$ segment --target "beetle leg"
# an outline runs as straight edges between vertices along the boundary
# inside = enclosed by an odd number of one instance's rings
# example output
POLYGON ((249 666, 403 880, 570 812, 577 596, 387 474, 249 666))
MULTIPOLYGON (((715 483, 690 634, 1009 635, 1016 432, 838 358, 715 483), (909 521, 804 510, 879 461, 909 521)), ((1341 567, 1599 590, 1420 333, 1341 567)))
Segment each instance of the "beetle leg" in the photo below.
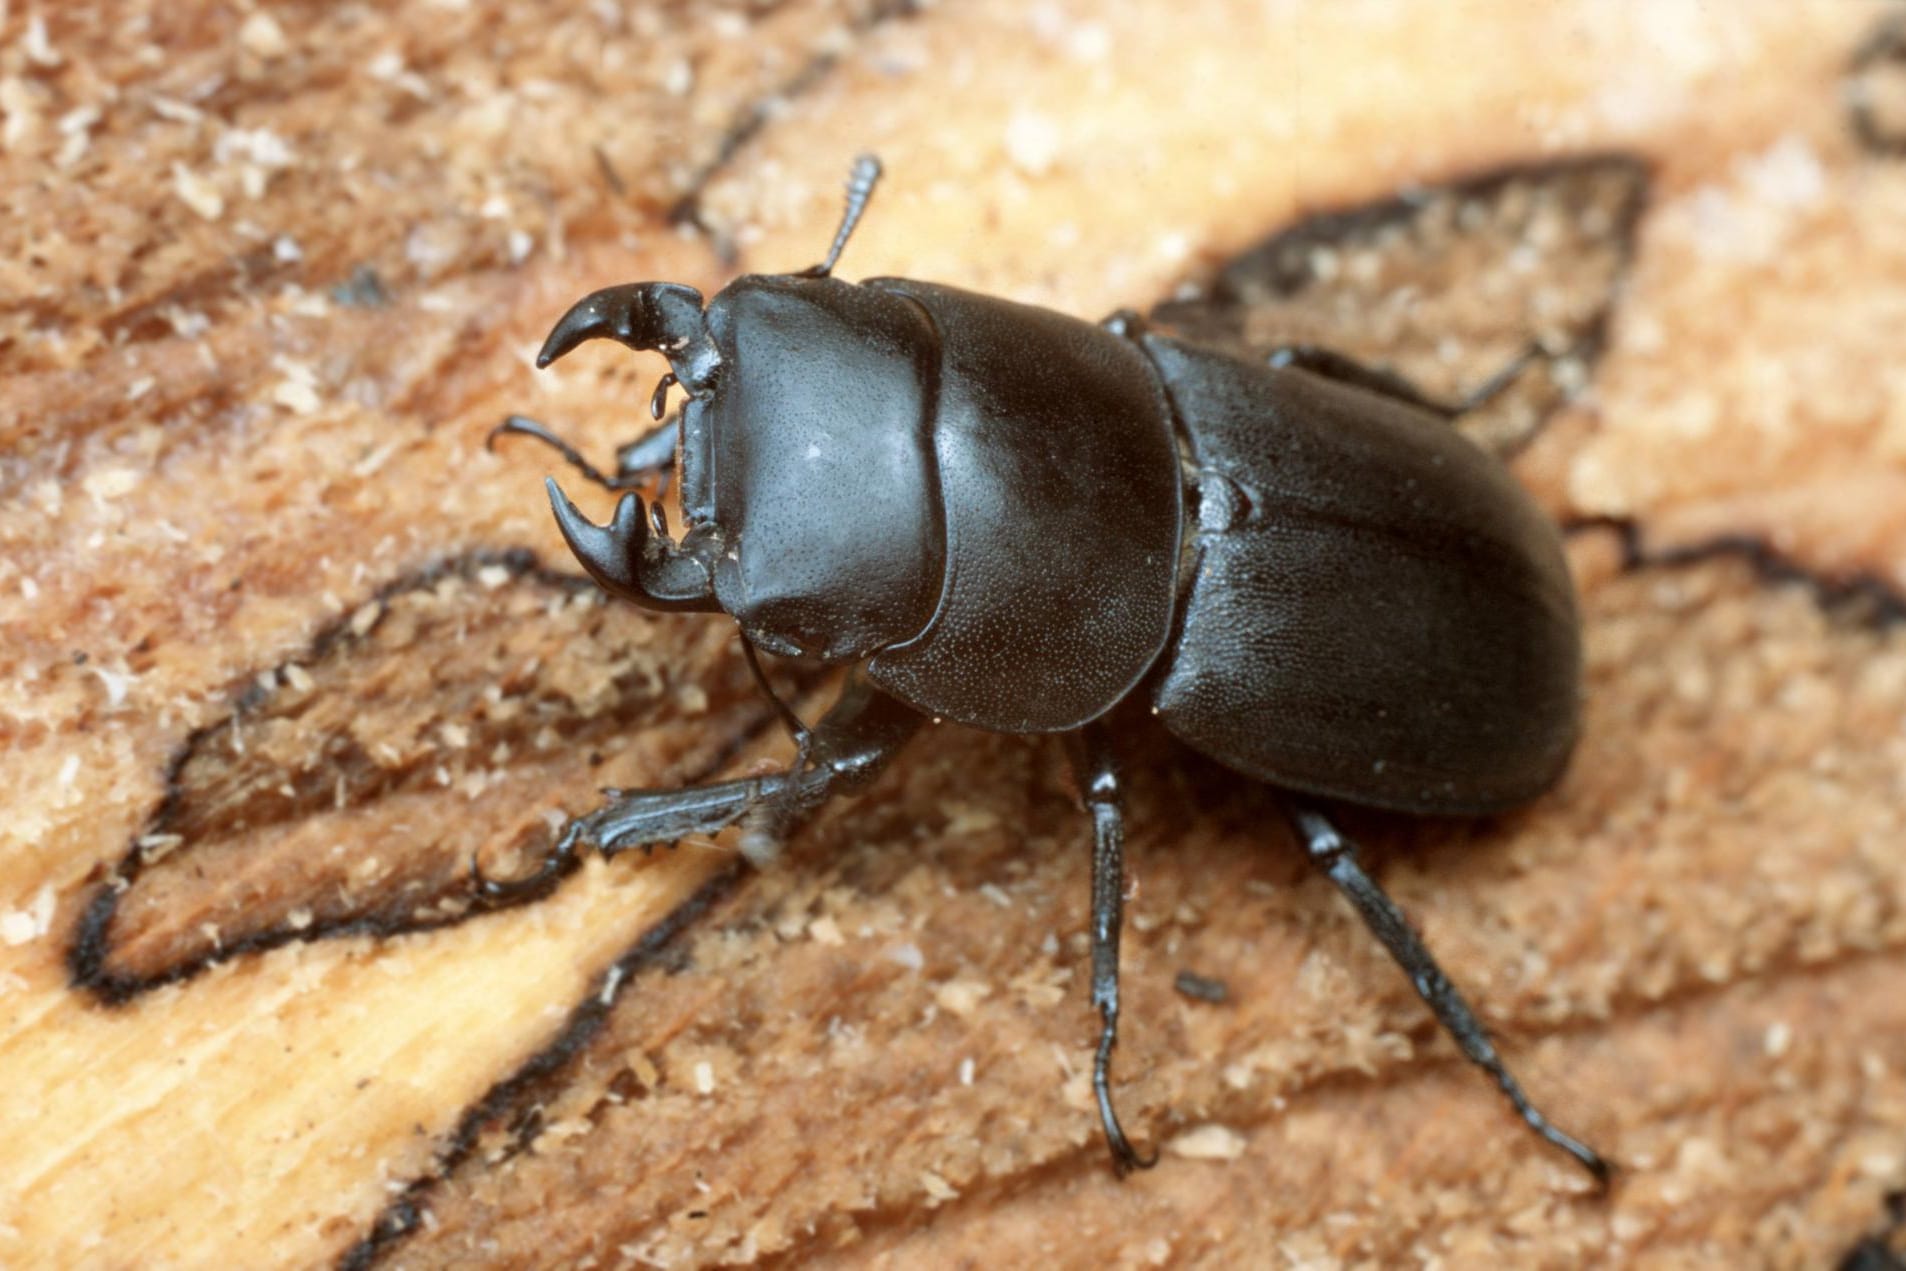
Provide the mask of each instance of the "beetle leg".
POLYGON ((1291 367, 1411 404, 1451 420, 1479 409, 1512 385, 1544 350, 1533 341, 1508 363, 1476 389, 1455 402, 1442 402, 1426 396, 1406 378, 1386 369, 1370 366, 1340 353, 1320 346, 1301 344, 1286 345, 1273 350, 1265 360, 1274 368, 1291 367))
POLYGON ((1093 1068, 1093 1085, 1103 1130, 1112 1155, 1114 1171, 1121 1176, 1135 1168, 1148 1169, 1157 1164, 1157 1153, 1141 1157, 1128 1140, 1114 1110, 1110 1090, 1110 1059, 1116 1043, 1119 1012, 1119 963, 1123 892, 1123 804, 1122 791, 1106 730, 1095 723, 1068 735, 1068 752, 1081 795, 1094 819, 1094 847, 1092 877, 1092 1002, 1101 1014, 1102 1027, 1093 1068))
MULTIPOLYGON (((738 629, 738 635, 748 668, 757 687, 774 707, 795 746, 795 754, 790 766, 790 772, 800 774, 808 768, 814 742, 814 732, 806 726, 797 713, 781 698, 767 678, 754 645, 745 632, 738 629)), ((795 787, 790 783, 789 792, 784 798, 790 798, 795 787)))
POLYGON ((1533 362, 1545 354, 1539 342, 1531 341, 1527 346, 1493 375, 1454 404, 1453 417, 1466 415, 1482 408, 1516 383, 1533 362))
POLYGON ((796 759, 791 767, 798 769, 804 767, 813 742, 813 733, 790 706, 780 697, 768 680, 759 660, 758 652, 744 631, 738 631, 745 662, 757 687, 773 706, 789 735, 796 745, 796 759))
POLYGON ((1466 1057, 1493 1078, 1519 1115, 1535 1133, 1576 1160, 1604 1190, 1609 1185, 1611 1169, 1607 1161, 1588 1146, 1554 1126, 1531 1102, 1503 1063, 1487 1033, 1463 997, 1445 975, 1397 905, 1359 865, 1354 846, 1316 809, 1290 800, 1285 807, 1310 856, 1353 905, 1367 928, 1380 940, 1466 1057))
POLYGON ((850 679, 839 700, 813 730, 809 765, 798 769, 680 789, 616 791, 604 806, 569 823, 538 867, 520 878, 502 881, 486 877, 473 859, 471 885, 480 904, 491 908, 540 898, 577 866, 582 849, 592 846, 605 857, 633 849, 673 843, 691 835, 709 835, 765 810, 769 824, 748 827, 765 846, 756 851, 742 850, 759 864, 771 856, 780 836, 835 794, 853 791, 869 783, 924 721, 924 717, 857 677, 850 679))
POLYGON ((486 438, 485 449, 493 449, 496 438, 506 435, 523 435, 531 437, 555 449, 562 458, 591 482, 612 491, 633 489, 646 483, 658 470, 665 473, 674 456, 675 428, 673 423, 655 428, 617 451, 618 466, 615 475, 607 475, 595 467, 575 448, 538 422, 525 416, 512 414, 496 426, 486 438))
POLYGON ((609 488, 620 489, 633 487, 653 478, 657 481, 654 498, 658 501, 666 496, 673 471, 680 431, 679 420, 673 418, 658 424, 634 440, 617 448, 617 481, 623 483, 609 488))

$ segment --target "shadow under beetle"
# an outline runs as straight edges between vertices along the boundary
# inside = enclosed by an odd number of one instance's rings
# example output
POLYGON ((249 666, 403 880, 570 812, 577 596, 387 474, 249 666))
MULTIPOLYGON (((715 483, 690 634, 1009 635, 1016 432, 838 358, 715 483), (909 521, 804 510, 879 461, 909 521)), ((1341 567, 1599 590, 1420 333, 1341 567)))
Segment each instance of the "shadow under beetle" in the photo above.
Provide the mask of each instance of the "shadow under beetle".
POLYGON ((687 393, 678 417, 621 450, 616 474, 604 476, 537 423, 514 416, 497 430, 538 436, 601 486, 626 490, 667 469, 679 445, 684 535, 672 540, 662 512, 625 493, 607 527, 590 523, 550 479, 550 502, 568 547, 605 590, 651 609, 729 613, 764 691, 755 650, 855 667, 838 702, 811 731, 776 699, 798 749, 788 771, 672 791, 611 791, 604 807, 569 824, 537 871, 516 880, 475 879, 486 904, 543 894, 592 846, 605 855, 743 824, 745 849, 758 860, 827 796, 866 784, 929 718, 1005 733, 1062 733, 1092 824, 1092 999, 1103 1020, 1093 1074, 1099 1114, 1117 1171, 1155 1163, 1132 1148, 1112 1107, 1108 1068, 1117 1033, 1123 837, 1121 787, 1102 716, 1136 693, 1174 735, 1239 772, 1278 787, 1296 836, 1398 963, 1466 1056, 1492 1076, 1526 1124, 1606 1184, 1608 1163, 1532 1106, 1467 1004, 1318 803, 1321 798, 1415 814, 1484 815, 1526 804, 1558 780, 1577 736, 1581 663, 1579 616, 1557 529, 1497 461, 1449 427, 1450 415, 1389 375, 1318 349, 1290 348, 1256 364, 1181 342, 1122 313, 1100 325, 931 283, 884 277, 849 285, 831 274, 881 172, 866 156, 853 169, 845 215, 824 263, 798 273, 738 277, 706 306, 693 288, 661 281, 610 287, 583 298, 556 323, 536 361, 542 368, 592 338, 663 353, 671 365, 650 406, 659 421, 672 382, 687 393))

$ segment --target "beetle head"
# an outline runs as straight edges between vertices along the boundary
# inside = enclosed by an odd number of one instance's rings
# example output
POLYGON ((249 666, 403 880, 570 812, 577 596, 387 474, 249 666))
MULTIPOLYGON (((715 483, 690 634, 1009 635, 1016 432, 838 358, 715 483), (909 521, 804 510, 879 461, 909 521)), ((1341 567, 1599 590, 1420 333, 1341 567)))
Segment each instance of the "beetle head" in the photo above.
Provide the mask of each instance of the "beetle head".
MULTIPOLYGON (((604 589, 651 609, 716 611, 710 555, 716 544, 705 535, 680 544, 670 539, 658 507, 649 510, 635 493, 623 496, 609 525, 596 525, 588 520, 551 479, 547 484, 553 511, 566 542, 586 570, 604 589)), ((535 361, 543 369, 589 340, 607 337, 637 351, 659 351, 669 360, 673 374, 695 400, 713 392, 722 359, 705 327, 701 293, 691 287, 668 282, 646 282, 605 287, 576 302, 553 326, 535 361)))
POLYGON ((862 155, 850 175, 845 213, 823 263, 785 275, 751 275, 731 283, 705 308, 697 290, 677 283, 647 282, 605 287, 576 302, 554 325, 536 360, 544 368, 590 339, 609 338, 631 349, 661 351, 688 397, 679 418, 681 505, 690 528, 679 542, 670 539, 659 513, 633 494, 624 497, 608 525, 595 525, 550 483, 551 503, 566 542, 593 578, 607 590, 651 609, 727 610, 761 648, 840 661, 914 635, 927 620, 939 591, 942 545, 931 466, 920 358, 933 340, 916 307, 894 296, 837 282, 830 276, 881 175, 877 159, 862 155), (851 500, 815 498, 815 490, 852 490, 851 500))

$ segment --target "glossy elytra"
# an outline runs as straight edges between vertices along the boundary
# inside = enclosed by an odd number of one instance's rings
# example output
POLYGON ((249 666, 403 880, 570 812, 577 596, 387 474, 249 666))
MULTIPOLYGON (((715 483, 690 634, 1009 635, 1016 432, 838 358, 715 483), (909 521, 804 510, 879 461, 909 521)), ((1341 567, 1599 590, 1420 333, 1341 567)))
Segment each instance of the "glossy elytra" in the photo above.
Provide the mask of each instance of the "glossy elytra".
POLYGON ((1103 1020, 1093 1076, 1100 1116, 1117 1169, 1152 1163, 1129 1144, 1112 1107, 1108 1068, 1117 1033, 1123 830, 1121 789, 1104 715, 1134 695, 1178 738, 1243 774, 1276 787, 1297 838, 1395 959, 1466 1056, 1492 1076, 1529 1127, 1605 1182, 1604 1158, 1550 1123, 1524 1095, 1470 1008, 1326 813, 1325 800, 1424 815, 1488 815, 1531 801, 1558 780, 1577 737, 1581 650, 1575 597, 1556 529, 1497 461, 1449 427, 1449 415, 1391 376, 1321 350, 1298 347, 1249 363, 1147 329, 1129 313, 1098 324, 941 285, 888 277, 850 285, 831 274, 880 173, 863 157, 850 180, 846 213, 824 263, 798 273, 741 276, 712 299, 665 281, 614 286, 588 295, 558 320, 537 359, 543 367, 592 338, 663 353, 672 369, 651 403, 658 419, 671 377, 687 395, 678 416, 622 450, 617 473, 604 476, 538 424, 514 416, 499 429, 544 439, 601 486, 629 490, 680 459, 681 538, 634 492, 598 527, 548 482, 557 523, 578 560, 605 590, 649 608, 730 614, 759 678, 754 649, 854 667, 838 703, 811 730, 777 701, 798 745, 787 771, 681 790, 613 791, 607 805, 568 824, 537 872, 515 881, 477 880, 487 903, 516 901, 551 888, 588 845, 607 855, 743 824, 744 849, 759 859, 829 795, 867 783, 929 718, 1000 732, 1063 734, 1092 822, 1092 999, 1103 1020))

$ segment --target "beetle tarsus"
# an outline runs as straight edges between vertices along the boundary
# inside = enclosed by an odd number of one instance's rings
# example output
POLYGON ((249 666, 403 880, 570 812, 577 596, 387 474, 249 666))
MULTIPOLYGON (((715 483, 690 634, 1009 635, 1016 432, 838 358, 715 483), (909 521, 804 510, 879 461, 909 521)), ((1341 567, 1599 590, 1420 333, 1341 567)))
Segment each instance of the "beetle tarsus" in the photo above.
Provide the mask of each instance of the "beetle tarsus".
POLYGON ((1532 340, 1510 361, 1453 405, 1453 417, 1470 414, 1484 407, 1520 380, 1530 365, 1539 358, 1546 356, 1546 351, 1540 343, 1532 340))
POLYGON ((1287 804, 1287 812, 1310 856, 1357 910, 1360 918, 1391 955, 1466 1057, 1491 1076, 1524 1122, 1544 1140, 1574 1158, 1604 1191, 1610 1183, 1612 1168, 1606 1158, 1557 1127, 1532 1104, 1502 1060, 1487 1033, 1464 998, 1446 976, 1396 904, 1361 867, 1353 844, 1318 810, 1292 801, 1287 804))
POLYGON ((1120 1123, 1113 1105, 1110 1090, 1110 1063, 1117 1036, 1117 1009, 1102 1010, 1102 1029, 1094 1060, 1093 1087, 1103 1130, 1112 1158, 1114 1173, 1121 1178, 1133 1171, 1153 1168, 1158 1163, 1159 1155, 1155 1148, 1149 1155, 1141 1155, 1131 1144, 1120 1123))

